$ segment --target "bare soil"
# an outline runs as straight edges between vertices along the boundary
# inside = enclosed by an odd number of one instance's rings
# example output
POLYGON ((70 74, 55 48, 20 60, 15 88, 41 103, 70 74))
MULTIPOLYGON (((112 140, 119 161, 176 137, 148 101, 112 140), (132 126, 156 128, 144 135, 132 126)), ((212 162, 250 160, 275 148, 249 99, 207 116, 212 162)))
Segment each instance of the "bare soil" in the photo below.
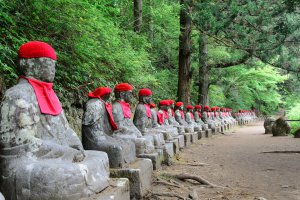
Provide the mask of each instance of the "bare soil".
POLYGON ((154 176, 164 181, 175 185, 179 185, 179 187, 154 182, 152 189, 146 199, 182 199, 181 197, 189 199, 210 200, 265 200, 300 200, 300 140, 289 136, 283 137, 272 137, 272 135, 265 135, 262 121, 253 124, 235 128, 232 132, 214 136, 208 139, 203 139, 181 151, 173 165, 168 167, 164 166, 162 170, 155 172, 154 176), (200 184, 192 180, 182 181, 168 176, 164 176, 165 173, 172 174, 186 174, 199 176, 220 187, 211 188, 200 184), (180 195, 177 197, 171 197, 152 195, 150 193, 163 193, 180 195), (208 165, 200 166, 193 166, 190 164, 198 164, 205 163, 208 165), (189 196, 194 191, 198 197, 189 196))

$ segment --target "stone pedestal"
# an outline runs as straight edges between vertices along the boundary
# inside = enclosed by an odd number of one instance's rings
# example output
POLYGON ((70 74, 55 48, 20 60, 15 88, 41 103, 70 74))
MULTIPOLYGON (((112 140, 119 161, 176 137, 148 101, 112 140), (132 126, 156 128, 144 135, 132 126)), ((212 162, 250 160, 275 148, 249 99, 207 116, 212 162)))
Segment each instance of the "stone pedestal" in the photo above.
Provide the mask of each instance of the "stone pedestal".
POLYGON ((212 129, 207 129, 205 132, 205 137, 208 138, 212 137, 212 129))
POLYGON ((206 131, 204 130, 200 131, 198 133, 198 140, 203 139, 201 138, 205 137, 205 135, 206 131))
POLYGON ((135 162, 130 164, 128 168, 118 169, 110 169, 110 176, 114 178, 124 177, 129 179, 130 185, 130 199, 142 199, 142 198, 150 188, 151 187, 152 179, 152 171, 153 173, 152 163, 150 159, 144 159, 139 158, 135 162))
POLYGON ((192 133, 191 134, 191 143, 196 143, 194 142, 198 141, 198 132, 194 132, 192 133))
POLYGON ((184 136, 185 135, 179 135, 173 138, 177 138, 178 140, 179 145, 179 149, 181 149, 185 147, 184 136))
POLYGON ((163 163, 167 165, 171 165, 173 156, 174 156, 173 143, 169 142, 166 142, 164 146, 163 153, 164 155, 164 159, 163 163))
POLYGON ((173 139, 169 140, 169 142, 173 143, 173 150, 174 154, 180 153, 179 152, 179 141, 175 136, 173 139))
POLYGON ((83 198, 79 200, 130 200, 130 195, 129 180, 126 178, 113 178, 111 179, 110 180, 110 186, 105 189, 98 194, 93 195, 88 198, 83 198))
POLYGON ((161 164, 164 159, 163 155, 163 151, 160 149, 156 149, 154 153, 144 154, 140 154, 136 156, 139 158, 146 158, 151 160, 152 161, 153 169, 156 170, 161 169, 161 164))
POLYGON ((185 133, 184 136, 185 145, 186 147, 191 144, 191 133, 185 133))

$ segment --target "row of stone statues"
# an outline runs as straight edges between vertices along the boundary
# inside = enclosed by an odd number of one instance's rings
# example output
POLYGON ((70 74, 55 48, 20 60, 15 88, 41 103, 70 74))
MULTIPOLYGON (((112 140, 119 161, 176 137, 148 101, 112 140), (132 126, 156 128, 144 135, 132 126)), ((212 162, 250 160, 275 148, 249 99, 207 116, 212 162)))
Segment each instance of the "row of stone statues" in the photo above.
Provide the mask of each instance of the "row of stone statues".
MULTIPOLYGON (((57 57, 53 48, 46 43, 38 41, 32 41, 21 46, 18 52, 20 72, 25 76, 20 76, 17 85, 7 90, 1 104, 0 126, 1 164, 0 190, 6 199, 29 199, 33 200, 42 199, 79 199, 98 194, 110 185, 109 177, 126 177, 130 181, 130 197, 138 199, 144 194, 146 186, 151 184, 151 177, 152 169, 159 167, 159 162, 165 162, 195 137, 211 130, 222 132, 222 127, 237 124, 229 109, 211 108, 204 106, 203 110, 200 105, 186 107, 188 112, 184 113, 183 103, 170 100, 163 100, 159 102, 157 111, 152 101, 152 91, 146 88, 139 90, 139 101, 132 121, 130 103, 132 99, 132 86, 126 83, 122 83, 115 86, 114 91, 115 99, 111 105, 108 101, 112 92, 111 88, 101 87, 88 94, 89 99, 84 108, 84 113, 82 121, 82 143, 74 131, 70 128, 60 103, 52 88, 55 75, 57 57)), ((245 120, 249 115, 239 117, 245 120)))

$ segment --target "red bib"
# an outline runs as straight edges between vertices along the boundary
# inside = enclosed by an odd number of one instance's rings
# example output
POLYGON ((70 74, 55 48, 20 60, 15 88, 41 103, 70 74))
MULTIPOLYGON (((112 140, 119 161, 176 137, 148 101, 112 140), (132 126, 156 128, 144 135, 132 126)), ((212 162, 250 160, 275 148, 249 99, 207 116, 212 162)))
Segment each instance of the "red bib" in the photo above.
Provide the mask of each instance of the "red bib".
POLYGON ((172 116, 175 116, 175 113, 173 109, 171 109, 172 116))
POLYGON ((164 114, 160 112, 157 112, 158 123, 161 125, 164 123, 164 114))
POLYGON ((181 118, 184 119, 185 119, 184 114, 185 113, 181 110, 179 110, 181 115, 181 118))
POLYGON ((60 103, 52 87, 53 87, 53 83, 44 82, 33 79, 28 78, 24 76, 20 76, 20 78, 26 79, 33 88, 36 96, 41 113, 44 114, 54 115, 54 116, 58 115, 62 112, 62 108, 60 103))
POLYGON ((202 118, 202 116, 201 112, 198 111, 197 113, 198 113, 199 118, 202 118))
POLYGON ((146 104, 144 104, 148 118, 152 118, 151 113, 150 105, 146 104))
POLYGON ((131 115, 130 104, 123 101, 121 101, 119 102, 122 108, 123 112, 124 118, 131 118, 131 115))
POLYGON ((169 118, 169 116, 167 111, 163 110, 164 117, 167 119, 169 118))
POLYGON ((105 107, 108 114, 109 120, 113 130, 117 130, 118 129, 116 124, 115 124, 112 112, 112 105, 109 103, 107 103, 103 102, 105 103, 105 107))
POLYGON ((194 117, 193 113, 190 113, 191 117, 191 119, 195 120, 194 119, 194 117))

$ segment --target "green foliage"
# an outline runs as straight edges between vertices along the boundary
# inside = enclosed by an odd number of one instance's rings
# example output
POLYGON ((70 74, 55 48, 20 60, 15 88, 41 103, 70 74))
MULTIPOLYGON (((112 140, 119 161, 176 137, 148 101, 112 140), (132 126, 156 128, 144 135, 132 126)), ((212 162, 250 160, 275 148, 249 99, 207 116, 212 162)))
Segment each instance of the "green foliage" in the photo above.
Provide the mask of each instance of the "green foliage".
MULTIPOLYGON (((300 102, 298 102, 295 106, 291 107, 289 111, 288 109, 288 115, 287 113, 288 119, 293 120, 300 120, 300 111, 299 113, 300 107, 300 102)), ((300 127, 300 122, 290 122, 291 128, 291 133, 294 134, 296 130, 298 130, 300 127)))

